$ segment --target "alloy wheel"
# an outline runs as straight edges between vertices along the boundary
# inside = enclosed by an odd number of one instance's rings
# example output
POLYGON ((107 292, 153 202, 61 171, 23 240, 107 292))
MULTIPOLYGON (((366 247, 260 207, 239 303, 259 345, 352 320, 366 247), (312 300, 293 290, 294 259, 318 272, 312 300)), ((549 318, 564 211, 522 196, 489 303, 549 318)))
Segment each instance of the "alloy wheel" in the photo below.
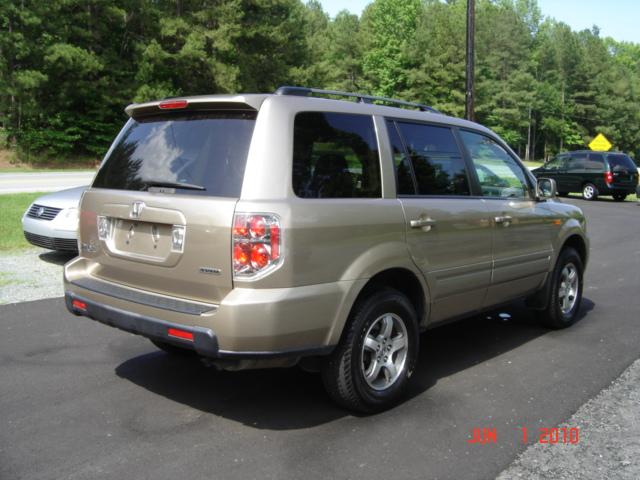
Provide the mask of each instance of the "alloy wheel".
POLYGON ((397 314, 387 313, 377 318, 368 329, 364 339, 361 355, 361 370, 366 383, 375 390, 383 390, 388 388, 396 382, 403 372, 406 364, 408 348, 408 341, 407 330, 403 320, 397 314))
POLYGON ((578 296, 579 282, 579 274, 576 266, 572 263, 567 263, 562 270, 560 276, 560 280, 558 290, 558 299, 562 313, 566 315, 570 313, 574 307, 578 296))

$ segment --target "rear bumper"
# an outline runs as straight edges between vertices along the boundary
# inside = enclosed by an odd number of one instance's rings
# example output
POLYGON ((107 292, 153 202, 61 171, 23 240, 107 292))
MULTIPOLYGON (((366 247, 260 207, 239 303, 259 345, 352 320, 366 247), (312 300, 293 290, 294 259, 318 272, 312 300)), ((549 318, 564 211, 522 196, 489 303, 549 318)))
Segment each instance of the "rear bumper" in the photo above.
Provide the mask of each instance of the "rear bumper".
POLYGON ((75 315, 87 317, 110 326, 155 340, 173 344, 195 351, 202 356, 209 357, 217 357, 219 350, 216 336, 210 329, 198 327, 187 327, 108 306, 99 304, 81 296, 66 291, 65 300, 67 309, 75 315), (190 340, 174 336, 169 333, 172 329, 190 333, 194 339, 190 340), (74 305, 74 300, 83 303, 82 309, 74 305))
POLYGON ((109 326, 154 340, 175 345, 187 349, 195 351, 200 356, 213 359, 265 359, 299 357, 328 354, 333 350, 332 346, 311 347, 276 351, 228 351, 219 349, 218 340, 214 332, 208 328, 193 326, 186 326, 182 324, 169 322, 97 303, 67 291, 65 297, 66 306, 69 312, 77 316, 84 316, 109 326), (82 302, 83 307, 79 308, 74 305, 74 300, 82 302), (171 334, 176 329, 183 335, 177 336, 171 334), (183 338, 185 333, 190 334, 192 339, 183 338))
POLYGON ((606 187, 603 191, 599 192, 602 195, 617 193, 632 194, 636 193, 636 185, 620 185, 612 184, 610 185, 606 185, 606 187))
POLYGON ((65 266, 64 283, 67 308, 71 312, 129 332, 194 350, 203 356, 213 358, 254 358, 296 357, 329 354, 338 341, 351 305, 366 280, 346 281, 317 285, 288 288, 263 289, 233 288, 217 305, 205 304, 140 290, 108 282, 92 275, 92 263, 79 256, 65 266), (193 341, 171 337, 168 332, 169 327, 193 333, 193 341), (72 306, 73 299, 86 303, 85 312, 72 306))

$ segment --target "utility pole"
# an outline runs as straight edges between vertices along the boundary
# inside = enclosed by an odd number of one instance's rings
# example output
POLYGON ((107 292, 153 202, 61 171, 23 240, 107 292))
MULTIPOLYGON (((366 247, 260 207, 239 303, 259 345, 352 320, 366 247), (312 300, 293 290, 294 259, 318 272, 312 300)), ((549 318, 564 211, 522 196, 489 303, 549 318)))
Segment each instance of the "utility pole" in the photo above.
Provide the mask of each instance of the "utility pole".
POLYGON ((466 57, 466 80, 465 103, 465 118, 472 121, 474 120, 474 43, 475 21, 475 0, 467 0, 466 57))
POLYGON ((528 123, 527 142, 525 152, 525 160, 530 162, 531 158, 531 141, 532 119, 532 108, 533 107, 529 106, 528 111, 528 123))

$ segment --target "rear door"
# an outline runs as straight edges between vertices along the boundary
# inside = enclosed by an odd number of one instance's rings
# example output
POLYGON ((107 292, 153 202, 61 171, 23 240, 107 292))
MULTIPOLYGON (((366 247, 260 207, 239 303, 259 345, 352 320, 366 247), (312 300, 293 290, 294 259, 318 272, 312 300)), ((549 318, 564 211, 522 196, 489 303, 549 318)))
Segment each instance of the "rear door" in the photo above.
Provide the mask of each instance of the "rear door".
POLYGON ((588 155, 588 159, 585 163, 585 167, 581 185, 581 187, 587 182, 594 184, 602 193, 606 187, 605 182, 605 173, 607 169, 605 162, 603 153, 596 153, 590 152, 588 155))
POLYGON ((535 200, 524 169, 497 140, 478 132, 460 130, 460 136, 473 165, 484 198, 492 220, 493 232, 493 268, 491 285, 488 290, 485 307, 508 301, 531 291, 540 286, 550 266, 552 251, 551 243, 553 224, 552 214, 535 200))
POLYGON ((562 192, 578 192, 582 191, 582 186, 585 181, 586 170, 585 169, 585 165, 587 161, 587 152, 575 152, 569 155, 566 165, 566 172, 563 176, 562 188, 562 192))
POLYGON ((638 185, 638 171, 634 162, 626 155, 618 153, 609 153, 606 157, 609 168, 613 178, 613 186, 625 188, 632 190, 638 185))
POLYGON ((393 151, 397 182, 397 193, 405 214, 407 242, 410 253, 414 261, 424 274, 429 285, 432 305, 431 319, 436 322, 481 308, 491 278, 491 225, 488 212, 482 200, 472 196, 468 171, 455 136, 451 128, 445 126, 387 120, 387 126, 393 151))
POLYGON ((92 274, 96 278, 162 294, 206 302, 218 302, 232 287, 231 256, 231 232, 234 210, 242 185, 245 165, 256 117, 255 111, 241 109, 234 111, 183 111, 150 115, 131 119, 119 136, 84 199, 82 205, 80 234, 83 254, 96 262, 92 274))

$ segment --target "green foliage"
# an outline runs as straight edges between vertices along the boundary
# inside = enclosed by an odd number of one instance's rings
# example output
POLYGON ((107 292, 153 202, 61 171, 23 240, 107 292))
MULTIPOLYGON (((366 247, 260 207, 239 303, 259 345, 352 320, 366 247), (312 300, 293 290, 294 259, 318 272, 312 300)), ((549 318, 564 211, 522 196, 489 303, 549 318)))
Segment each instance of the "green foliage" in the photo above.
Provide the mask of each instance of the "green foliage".
POLYGON ((44 193, 30 193, 6 194, 0 195, 0 209, 3 213, 0 216, 0 252, 10 250, 26 248, 30 245, 24 238, 21 222, 22 215, 34 200, 44 193))
POLYGON ((363 60, 363 69, 370 87, 374 93, 384 96, 392 96, 405 86, 409 61, 406 54, 406 50, 413 40, 416 28, 416 22, 421 6, 420 0, 377 0, 368 6, 363 15, 362 24, 365 49, 363 60))
MULTIPOLYGON (((466 0, 373 0, 360 18, 345 11, 330 19, 318 1, 282 0, 61 0, 15 2, 0 2, 0 121, 6 145, 15 145, 23 158, 51 163, 66 157, 88 156, 101 157, 125 120, 122 108, 133 101, 146 101, 170 96, 236 92, 268 92, 283 84, 297 84, 382 95, 427 103, 451 115, 462 116, 464 111, 466 0)), ((640 159, 640 45, 601 38, 597 28, 576 32, 563 23, 543 17, 536 0, 476 0, 476 119, 499 133, 521 154, 540 159, 561 150, 584 147, 600 131, 619 148, 640 159)))

